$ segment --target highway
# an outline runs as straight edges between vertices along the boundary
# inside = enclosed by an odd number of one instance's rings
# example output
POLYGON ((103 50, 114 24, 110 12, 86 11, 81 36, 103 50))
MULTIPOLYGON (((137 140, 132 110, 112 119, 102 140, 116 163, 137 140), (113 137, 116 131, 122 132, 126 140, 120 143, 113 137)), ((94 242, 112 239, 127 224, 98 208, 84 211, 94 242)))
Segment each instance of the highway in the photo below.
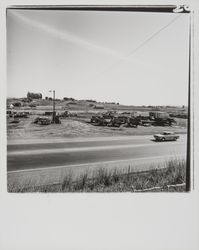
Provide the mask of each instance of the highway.
POLYGON ((157 142, 153 141, 153 136, 145 136, 112 137, 107 137, 91 139, 87 138, 83 139, 79 139, 43 141, 37 141, 33 143, 29 142, 17 143, 18 142, 12 143, 8 142, 7 149, 7 169, 8 173, 12 173, 45 169, 65 167, 66 168, 76 166, 87 166, 91 165, 93 166, 108 163, 117 163, 139 161, 139 165, 143 161, 150 163, 154 162, 157 159, 164 161, 172 157, 181 157, 186 158, 186 135, 180 135, 179 140, 167 142, 157 142))

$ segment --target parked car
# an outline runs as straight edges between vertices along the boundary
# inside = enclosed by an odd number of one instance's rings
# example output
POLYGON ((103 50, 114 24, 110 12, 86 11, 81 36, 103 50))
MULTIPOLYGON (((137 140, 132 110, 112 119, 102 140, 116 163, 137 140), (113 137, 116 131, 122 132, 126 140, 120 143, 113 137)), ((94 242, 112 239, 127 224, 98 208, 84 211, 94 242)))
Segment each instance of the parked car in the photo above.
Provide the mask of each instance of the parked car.
POLYGON ((14 114, 14 118, 28 118, 28 113, 26 112, 16 112, 18 113, 14 114))
POLYGON ((34 123, 41 125, 47 125, 51 124, 51 120, 49 118, 43 117, 37 117, 34 121, 34 123))
POLYGON ((154 137, 156 141, 175 141, 180 138, 179 137, 179 136, 174 133, 174 132, 165 131, 161 134, 155 134, 154 137))

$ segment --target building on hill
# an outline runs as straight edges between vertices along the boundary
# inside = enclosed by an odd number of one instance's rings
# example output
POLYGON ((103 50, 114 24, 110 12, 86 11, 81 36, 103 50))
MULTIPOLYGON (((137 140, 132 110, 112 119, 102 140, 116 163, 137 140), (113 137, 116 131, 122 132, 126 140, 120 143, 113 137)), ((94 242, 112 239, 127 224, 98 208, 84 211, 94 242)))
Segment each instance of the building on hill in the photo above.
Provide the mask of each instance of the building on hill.
POLYGON ((27 95, 28 100, 29 98, 32 99, 42 99, 42 94, 40 93, 34 93, 28 92, 27 95))

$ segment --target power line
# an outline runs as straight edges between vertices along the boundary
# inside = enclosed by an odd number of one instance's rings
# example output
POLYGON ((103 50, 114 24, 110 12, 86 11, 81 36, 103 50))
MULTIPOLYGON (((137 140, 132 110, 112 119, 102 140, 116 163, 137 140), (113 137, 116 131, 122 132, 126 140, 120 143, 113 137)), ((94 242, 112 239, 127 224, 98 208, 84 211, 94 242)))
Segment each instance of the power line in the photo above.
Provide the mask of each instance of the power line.
POLYGON ((135 49, 126 56, 126 58, 127 58, 136 52, 141 48, 147 43, 160 33, 162 31, 165 29, 177 20, 181 15, 180 13, 178 16, 173 19, 167 24, 153 34, 143 42, 135 49))
MULTIPOLYGON (((168 23, 165 25, 160 29, 154 33, 140 44, 140 45, 126 55, 125 59, 129 58, 130 56, 134 54, 140 49, 144 46, 155 37, 161 32, 177 20, 182 14, 180 14, 178 15, 168 23)), ((122 63, 123 63, 124 60, 122 58, 121 60, 113 64, 109 67, 107 68, 103 71, 98 74, 99 75, 100 75, 108 71, 109 70, 110 70, 116 66, 122 63)))

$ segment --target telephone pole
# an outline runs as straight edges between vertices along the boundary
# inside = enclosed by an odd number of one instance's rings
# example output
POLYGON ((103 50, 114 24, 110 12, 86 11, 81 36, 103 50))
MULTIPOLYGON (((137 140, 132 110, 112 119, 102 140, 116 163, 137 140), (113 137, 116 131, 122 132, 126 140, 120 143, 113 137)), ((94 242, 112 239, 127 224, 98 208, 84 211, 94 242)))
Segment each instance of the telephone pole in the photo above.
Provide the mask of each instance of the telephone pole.
POLYGON ((55 107, 55 90, 51 90, 48 92, 53 92, 53 111, 52 118, 52 122, 55 123, 55 118, 56 114, 55 107))

